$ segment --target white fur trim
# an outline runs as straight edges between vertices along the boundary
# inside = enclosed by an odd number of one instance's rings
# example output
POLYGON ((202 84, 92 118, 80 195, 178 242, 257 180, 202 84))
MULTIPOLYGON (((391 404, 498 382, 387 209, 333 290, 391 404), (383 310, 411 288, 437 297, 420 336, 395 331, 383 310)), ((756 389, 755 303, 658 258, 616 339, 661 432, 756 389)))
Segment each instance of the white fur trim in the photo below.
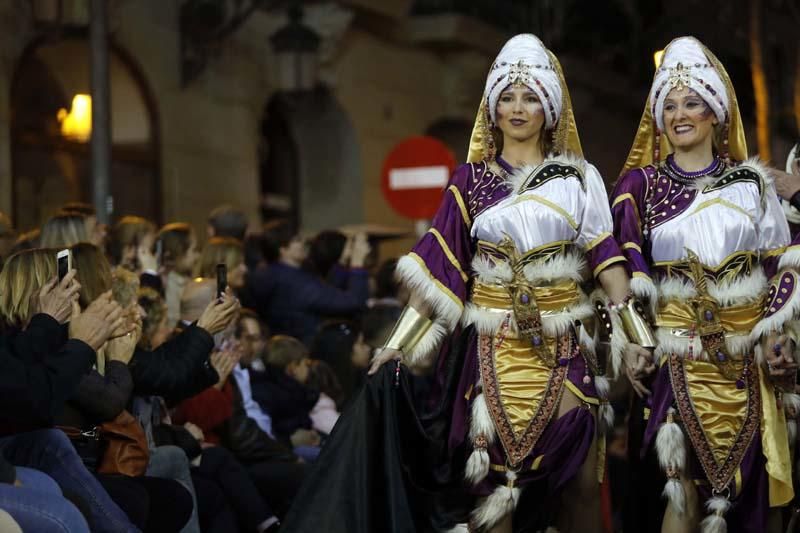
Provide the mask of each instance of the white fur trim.
POLYGON ((476 485, 484 479, 485 479, 489 472, 490 468, 490 457, 487 450, 483 449, 476 449, 471 452, 466 464, 464 478, 473 485, 476 485))
POLYGON ((433 280, 413 257, 406 255, 399 259, 396 270, 396 276, 401 283, 432 306, 435 318, 451 330, 458 322, 463 310, 461 306, 448 295, 439 288, 433 280))
POLYGON ((440 346, 444 339, 449 333, 449 329, 444 325, 434 320, 432 326, 407 355, 409 365, 413 367, 426 367, 430 365, 440 346))
POLYGON ((556 336, 565 334, 572 327, 576 320, 582 320, 593 315, 594 311, 591 305, 587 302, 581 302, 560 312, 550 315, 542 316, 542 328, 545 334, 551 336, 556 336))
MULTIPOLYGON (((589 302, 582 302, 558 313, 542 316, 542 329, 545 334, 552 337, 566 333, 576 320, 582 320, 592 315, 594 311, 589 302)), ((470 302, 466 306, 461 322, 463 326, 474 325, 479 333, 491 335, 497 332, 504 322, 508 311, 502 310, 492 310, 479 307, 470 302)), ((512 312, 509 322, 509 330, 515 334, 519 331, 512 312)), ((590 348, 594 348, 594 343, 586 344, 590 348)))
POLYGON ((533 262, 525 266, 523 270, 524 275, 527 280, 533 283, 540 281, 547 281, 559 279, 570 279, 582 284, 585 277, 587 264, 583 257, 573 253, 567 253, 555 257, 542 263, 533 262))
POLYGON ((655 316, 658 299, 658 291, 655 285, 651 279, 642 277, 633 277, 630 281, 630 288, 632 293, 638 298, 647 300, 652 316, 655 316))
POLYGON ((800 269, 800 249, 794 249, 786 251, 782 254, 778 265, 778 269, 782 270, 786 268, 800 269))
MULTIPOLYGON (((673 335, 670 329, 666 328, 658 328, 655 333, 658 345, 655 350, 654 356, 658 360, 663 354, 675 354, 682 357, 686 357, 689 352, 689 337, 673 335)), ((727 352, 731 354, 743 354, 749 352, 754 346, 753 338, 749 335, 735 335, 727 334, 725 339, 727 352)), ((699 360, 708 361, 710 356, 703 350, 702 342, 699 336, 695 336, 692 341, 692 352, 694 358, 699 360)))
POLYGON ((748 168, 757 173, 764 182, 765 185, 770 186, 773 184, 774 178, 770 167, 764 164, 759 156, 754 156, 741 162, 736 168, 748 168))
POLYGON ((482 393, 477 396, 473 402, 471 412, 469 435, 470 439, 474 440, 477 436, 482 435, 486 438, 489 444, 494 443, 496 435, 496 430, 486 403, 484 394, 482 393))
MULTIPOLYGON (((753 342, 758 342, 762 336, 766 336, 773 332, 781 331, 786 323, 796 318, 800 312, 800 289, 796 285, 794 292, 790 294, 788 299, 780 310, 768 317, 763 319, 754 327, 751 335, 753 342)), ((787 272, 796 278, 798 277, 792 272, 787 272)), ((780 272, 779 276, 783 276, 784 272, 780 272)), ((777 281, 778 285, 781 282, 777 281)))
POLYGON ((488 309, 480 307, 469 301, 462 316, 461 321, 463 326, 473 325, 480 334, 492 335, 498 331, 508 316, 509 320, 509 330, 515 332, 517 331, 516 323, 513 314, 506 310, 500 310, 488 309))
POLYGON ((677 479, 672 478, 667 480, 661 495, 672 505, 677 513, 682 515, 685 511, 685 492, 681 482, 677 479))
MULTIPOLYGON (((730 282, 716 283, 712 280, 707 280, 708 293, 723 307, 754 302, 764 294, 768 284, 768 280, 761 269, 757 269, 749 276, 736 278, 730 282)), ((686 300, 697 295, 695 288, 691 282, 676 278, 670 278, 660 282, 657 289, 660 301, 677 300, 686 300)))
POLYGON ((727 498, 719 496, 714 496, 707 501, 705 506, 710 513, 701 523, 701 533, 727 533, 727 524, 723 515, 727 512, 731 505, 727 498))
POLYGON ((443 533, 469 533, 469 528, 468 524, 467 524, 461 523, 463 524, 458 524, 452 528, 448 530, 447 530, 443 533))
POLYGON ((794 419, 787 419, 787 431, 790 451, 793 447, 797 437, 797 421, 794 419))
POLYGON ((511 268, 507 261, 495 260, 488 256, 480 255, 476 255, 473 260, 471 266, 473 271, 481 282, 489 284, 501 284, 513 281, 513 273, 511 268))
POLYGON ((567 152, 557 155, 550 154, 538 168, 530 165, 525 165, 516 169, 508 176, 507 181, 514 193, 519 193, 522 188, 534 172, 548 163, 556 163, 575 167, 582 174, 586 174, 587 163, 584 159, 573 154, 567 152))
POLYGON ((510 488, 506 486, 498 486, 493 493, 484 499, 472 513, 472 518, 478 530, 489 529, 514 510, 519 500, 519 497, 521 492, 519 488, 510 488))

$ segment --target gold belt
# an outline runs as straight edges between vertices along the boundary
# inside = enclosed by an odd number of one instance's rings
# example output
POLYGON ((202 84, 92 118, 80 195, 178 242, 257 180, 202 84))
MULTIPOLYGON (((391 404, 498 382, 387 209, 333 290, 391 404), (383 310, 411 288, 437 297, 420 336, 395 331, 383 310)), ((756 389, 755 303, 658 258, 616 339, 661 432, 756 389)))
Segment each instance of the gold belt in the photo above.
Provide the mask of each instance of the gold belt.
MULTIPOLYGON (((763 298, 751 303, 719 308, 719 320, 727 336, 742 336, 749 335, 752 330, 762 318, 764 302, 763 298)), ((686 300, 670 300, 660 305, 657 311, 655 323, 658 328, 670 328, 675 336, 689 337, 693 329, 697 329, 699 325, 697 321, 694 307, 686 300)))
MULTIPOLYGON (((581 293, 577 283, 573 280, 559 280, 552 285, 544 286, 537 286, 533 288, 533 295, 543 316, 553 315, 562 312, 567 308, 581 302, 581 293)), ((476 280, 473 284, 471 302, 477 306, 491 310, 505 311, 513 310, 512 298, 508 288, 502 285, 488 284, 476 280)))

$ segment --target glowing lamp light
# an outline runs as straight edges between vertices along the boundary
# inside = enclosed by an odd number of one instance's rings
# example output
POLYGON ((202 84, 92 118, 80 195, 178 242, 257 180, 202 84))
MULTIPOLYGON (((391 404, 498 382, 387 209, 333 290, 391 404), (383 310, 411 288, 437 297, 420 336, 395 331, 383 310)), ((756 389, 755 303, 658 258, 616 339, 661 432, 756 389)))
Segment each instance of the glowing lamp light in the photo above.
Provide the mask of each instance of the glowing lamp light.
POLYGON ((57 118, 61 126, 61 134, 66 138, 82 142, 87 142, 91 136, 92 118, 91 110, 92 106, 91 96, 86 94, 76 94, 73 98, 71 108, 69 111, 63 108, 58 111, 57 118))
POLYGON ((655 52, 654 51, 653 57, 656 70, 660 67, 664 54, 664 49, 662 49, 655 52))

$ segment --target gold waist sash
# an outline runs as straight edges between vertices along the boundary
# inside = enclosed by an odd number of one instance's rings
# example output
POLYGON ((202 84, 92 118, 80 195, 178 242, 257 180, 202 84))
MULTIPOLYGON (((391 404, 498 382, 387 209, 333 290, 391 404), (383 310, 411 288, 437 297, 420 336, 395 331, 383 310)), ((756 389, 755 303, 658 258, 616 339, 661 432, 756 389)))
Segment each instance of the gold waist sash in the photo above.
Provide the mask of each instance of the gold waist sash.
MULTIPOLYGON (((533 295, 543 317, 561 312, 567 308, 581 302, 581 293, 577 283, 573 280, 559 280, 552 285, 544 286, 537 286, 533 288, 533 295)), ((513 310, 512 298, 508 288, 501 285, 487 284, 476 280, 473 285, 471 301, 474 305, 492 310, 513 310)))
MULTIPOLYGON (((658 307, 655 322, 656 326, 662 328, 671 328, 676 336, 688 336, 690 330, 698 327, 695 310, 689 301, 683 300, 669 300, 658 307)), ((727 334, 736 335, 749 335, 752 330, 762 318, 764 299, 760 299, 752 303, 726 307, 720 307, 719 312, 720 322, 727 334)))

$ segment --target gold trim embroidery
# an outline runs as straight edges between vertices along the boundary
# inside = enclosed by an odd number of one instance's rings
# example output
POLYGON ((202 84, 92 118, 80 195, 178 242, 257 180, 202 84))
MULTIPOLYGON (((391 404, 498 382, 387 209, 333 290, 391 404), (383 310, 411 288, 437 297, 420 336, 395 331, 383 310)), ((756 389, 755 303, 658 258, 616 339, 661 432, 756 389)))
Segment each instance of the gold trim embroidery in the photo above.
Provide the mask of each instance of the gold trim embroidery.
POLYGON ((444 238, 438 230, 434 228, 430 228, 427 232, 434 235, 440 247, 447 257, 450 262, 457 270, 465 284, 469 279, 469 278, 462 268, 459 262, 446 242, 444 238))
MULTIPOLYGON (((479 348, 478 352, 483 389, 489 410, 507 458, 512 466, 519 465, 531 452, 559 405, 569 365, 555 367, 551 372, 548 384, 535 413, 526 429, 518 440, 502 404, 494 363, 493 335, 480 335, 479 340, 479 348)), ((559 357, 569 357, 571 342, 570 335, 563 335, 557 339, 559 357)))
POLYGON ((717 463, 689 394, 685 367, 680 355, 672 354, 669 359, 669 368, 673 391, 680 416, 698 459, 713 489, 718 492, 724 491, 731 484, 750 445, 759 427, 759 414, 761 410, 761 401, 758 381, 753 382, 750 376, 758 375, 753 367, 754 363, 749 361, 750 371, 745 379, 748 395, 745 420, 726 458, 721 465, 717 463))
POLYGON ((453 195, 460 209, 463 219, 464 223, 469 227, 472 223, 468 213, 468 211, 460 192, 455 185, 451 185, 447 188, 453 195))

